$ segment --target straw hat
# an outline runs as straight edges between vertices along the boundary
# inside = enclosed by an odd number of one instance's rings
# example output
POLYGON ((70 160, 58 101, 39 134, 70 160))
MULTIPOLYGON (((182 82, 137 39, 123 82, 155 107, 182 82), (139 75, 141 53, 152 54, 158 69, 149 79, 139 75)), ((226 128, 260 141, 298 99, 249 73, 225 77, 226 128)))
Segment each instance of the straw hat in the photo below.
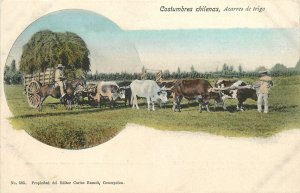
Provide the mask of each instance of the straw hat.
POLYGON ((57 68, 64 68, 66 66, 61 65, 63 64, 59 64, 58 63, 57 68))
POLYGON ((265 70, 263 71, 259 71, 259 74, 267 74, 267 71, 265 70))

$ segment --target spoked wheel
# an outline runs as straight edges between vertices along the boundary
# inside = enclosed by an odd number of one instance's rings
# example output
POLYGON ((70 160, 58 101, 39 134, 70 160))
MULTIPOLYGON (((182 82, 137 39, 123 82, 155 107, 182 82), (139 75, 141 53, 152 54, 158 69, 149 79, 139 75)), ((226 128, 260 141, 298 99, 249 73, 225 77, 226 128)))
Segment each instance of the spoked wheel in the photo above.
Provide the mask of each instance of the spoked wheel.
POLYGON ((30 107, 32 107, 37 108, 40 103, 40 96, 36 93, 38 93, 40 88, 40 84, 38 82, 33 80, 34 81, 31 81, 27 87, 26 91, 27 93, 27 100, 30 107))

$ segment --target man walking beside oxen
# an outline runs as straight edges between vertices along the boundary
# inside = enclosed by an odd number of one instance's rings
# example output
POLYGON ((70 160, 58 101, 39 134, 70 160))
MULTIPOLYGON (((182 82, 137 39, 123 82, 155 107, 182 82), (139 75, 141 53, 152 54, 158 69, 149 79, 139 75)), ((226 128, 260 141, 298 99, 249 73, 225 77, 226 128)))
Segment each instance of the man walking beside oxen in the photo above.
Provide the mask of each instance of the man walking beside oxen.
POLYGON ((262 112, 262 104, 264 104, 264 113, 268 113, 268 98, 270 87, 274 86, 273 85, 272 78, 269 76, 268 75, 267 71, 261 71, 260 73, 261 77, 260 78, 258 82, 257 80, 258 94, 257 92, 258 96, 257 104, 258 112, 262 112))

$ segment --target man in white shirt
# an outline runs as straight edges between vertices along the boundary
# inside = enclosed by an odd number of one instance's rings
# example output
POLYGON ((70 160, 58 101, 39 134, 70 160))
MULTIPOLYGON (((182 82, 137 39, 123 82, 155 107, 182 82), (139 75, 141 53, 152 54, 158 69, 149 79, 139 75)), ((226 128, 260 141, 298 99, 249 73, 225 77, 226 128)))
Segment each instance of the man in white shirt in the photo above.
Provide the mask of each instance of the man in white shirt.
POLYGON ((270 87, 273 86, 272 78, 269 75, 268 77, 267 71, 260 71, 261 77, 257 83, 258 87, 259 87, 258 94, 258 98, 257 102, 258 112, 262 112, 262 104, 264 104, 264 113, 268 113, 268 98, 270 87))
POLYGON ((65 96, 66 92, 65 94, 63 82, 66 78, 65 79, 64 72, 63 73, 64 66, 62 64, 58 64, 57 68, 56 66, 55 77, 55 82, 59 85, 61 94, 61 99, 65 96))

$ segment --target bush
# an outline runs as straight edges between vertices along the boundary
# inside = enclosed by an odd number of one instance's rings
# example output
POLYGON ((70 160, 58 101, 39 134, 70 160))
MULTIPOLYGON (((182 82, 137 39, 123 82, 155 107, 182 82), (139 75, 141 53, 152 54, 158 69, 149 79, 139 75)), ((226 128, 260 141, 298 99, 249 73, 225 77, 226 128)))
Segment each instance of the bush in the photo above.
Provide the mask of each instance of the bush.
POLYGON ((21 72, 17 70, 16 69, 14 66, 10 67, 9 66, 5 66, 4 75, 4 80, 5 84, 18 84, 22 83, 22 78, 23 80, 21 72))

